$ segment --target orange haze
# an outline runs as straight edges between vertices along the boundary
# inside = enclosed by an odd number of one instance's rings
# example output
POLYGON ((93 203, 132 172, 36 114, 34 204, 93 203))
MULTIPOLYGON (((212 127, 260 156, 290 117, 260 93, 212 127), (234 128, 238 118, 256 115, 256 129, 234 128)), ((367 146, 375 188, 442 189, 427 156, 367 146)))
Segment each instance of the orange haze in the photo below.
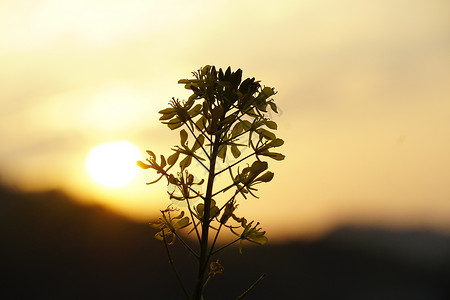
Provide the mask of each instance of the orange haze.
POLYGON ((92 147, 111 141, 128 140, 144 151, 149 148, 158 154, 165 153, 179 141, 177 135, 158 123, 158 110, 165 108, 171 97, 184 98, 187 94, 176 80, 190 76, 190 72, 206 64, 244 69, 244 76, 254 77, 279 91, 275 98, 282 112, 274 118, 279 126, 278 135, 287 142, 281 150, 288 156, 284 162, 269 162, 275 173, 274 181, 259 190, 261 198, 244 201, 240 208, 242 214, 260 220, 271 237, 293 237, 318 233, 340 223, 353 223, 400 227, 423 226, 450 232, 450 2, 441 0, 319 1, 277 1, 265 6, 258 1, 112 1, 45 0, 36 2, 8 1, 0 2, 0 140, 0 174, 3 181, 27 189, 60 188, 81 199, 94 199, 140 220, 152 218, 157 211, 168 204, 165 184, 145 186, 155 175, 144 170, 129 185, 119 188, 102 187, 91 180, 84 167, 86 157, 92 147))

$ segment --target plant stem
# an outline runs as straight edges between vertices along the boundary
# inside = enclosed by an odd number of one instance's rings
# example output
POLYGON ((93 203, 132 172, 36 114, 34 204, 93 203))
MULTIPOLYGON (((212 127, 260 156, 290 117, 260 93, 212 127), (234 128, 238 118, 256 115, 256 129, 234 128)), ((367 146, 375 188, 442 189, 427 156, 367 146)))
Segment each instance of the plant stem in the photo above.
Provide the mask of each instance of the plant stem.
POLYGON ((192 300, 201 300, 202 296, 203 288, 205 280, 205 271, 207 267, 208 263, 208 241, 209 235, 210 217, 211 203, 213 191, 213 187, 215 175, 215 168, 217 156, 219 145, 219 135, 216 135, 214 142, 211 146, 210 164, 208 180, 207 184, 207 188, 204 201, 204 209, 202 227, 202 234, 200 244, 200 253, 199 266, 196 285, 194 291, 192 300))

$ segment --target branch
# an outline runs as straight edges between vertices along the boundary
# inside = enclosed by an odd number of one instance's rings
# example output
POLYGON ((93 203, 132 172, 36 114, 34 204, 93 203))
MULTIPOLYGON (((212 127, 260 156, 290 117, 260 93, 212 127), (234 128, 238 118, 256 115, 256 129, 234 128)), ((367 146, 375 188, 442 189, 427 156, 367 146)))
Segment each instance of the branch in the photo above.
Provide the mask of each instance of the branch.
MULTIPOLYGON (((186 199, 188 207, 189 212, 191 216, 191 217, 194 227, 199 243, 201 240, 199 232, 197 228, 197 224, 196 224, 192 210, 190 206, 189 200, 187 199, 186 199)), ((196 254, 197 258, 199 257, 196 254)))
POLYGON ((240 236, 239 238, 238 238, 235 240, 223 246, 215 251, 214 250, 211 254, 211 256, 228 247, 232 245, 242 239, 240 236))
POLYGON ((225 171, 240 163, 245 160, 256 154, 256 152, 254 152, 250 154, 236 162, 229 166, 221 170, 214 175, 216 176, 225 171))
POLYGON ((220 213, 226 206, 226 205, 234 199, 235 199, 236 195, 246 186, 242 186, 242 187, 236 190, 234 195, 219 209, 218 214, 220 214, 220 213))
MULTIPOLYGON (((239 188, 236 190, 234 195, 219 209, 218 213, 219 215, 221 211, 225 208, 227 204, 233 200, 240 191, 246 187, 244 184, 243 186, 239 188)), ((231 186, 235 185, 233 184, 234 185, 229 185, 231 186)), ((211 218, 210 221, 212 220, 211 218)))
MULTIPOLYGON (((189 199, 185 199, 187 203, 188 208, 193 224, 199 243, 201 239, 197 228, 197 224, 196 224, 192 210, 190 204, 189 199)), ((199 193, 195 191, 189 186, 188 187, 190 191, 192 191, 196 192, 199 197, 204 198, 199 195, 199 193)), ((194 252, 193 254, 198 258, 200 258, 194 252)), ((180 189, 179 185, 178 188, 180 189)), ((191 252, 193 252, 192 250, 191 252)))
POLYGON ((232 184, 231 184, 228 186, 223 188, 212 195, 213 199, 216 195, 220 194, 220 193, 225 191, 229 189, 235 185, 234 183, 232 184))
MULTIPOLYGON (((166 172, 169 171, 173 166, 174 165, 170 165, 166 170, 163 170, 164 172, 159 178, 151 182, 145 183, 148 185, 150 185, 157 182, 164 176, 167 178, 170 175, 166 172)), ((153 169, 155 169, 154 167, 153 169)))
MULTIPOLYGON (((198 142, 198 138, 197 137, 194 133, 192 129, 187 125, 188 128, 191 133, 195 139, 200 145, 200 146, 207 157, 209 160, 210 158, 210 157, 206 150, 203 146, 203 145, 198 142)), ((202 164, 206 169, 207 170, 209 171, 208 168, 207 168, 202 164)), ((203 135, 203 136, 207 136, 203 134, 202 130, 201 132, 203 135)), ((194 124, 195 124, 195 122, 191 122, 194 124)))
MULTIPOLYGON (((242 114, 241 116, 237 117, 227 126, 226 130, 222 131, 224 132, 222 133, 224 138, 226 137, 226 135, 233 125, 234 124, 244 115, 242 114)), ((225 117, 224 115, 223 119, 225 119, 233 115, 234 114, 238 115, 240 111, 238 110, 234 112, 225 117)), ((224 140, 223 138, 219 141, 223 142, 224 140)))
POLYGON ((232 141, 245 134, 251 131, 250 129, 246 130, 245 130, 241 133, 237 135, 226 140, 224 140, 222 141, 226 143, 227 142, 232 141))
POLYGON ((245 291, 239 296, 235 299, 238 300, 239 300, 246 296, 253 288, 255 288, 258 283, 264 278, 266 274, 262 274, 255 283, 254 283, 245 291))
POLYGON ((189 120, 195 125, 196 129, 202 133, 209 141, 211 144, 212 142, 212 140, 208 135, 204 134, 208 132, 201 130, 195 122, 190 118, 189 120))
POLYGON ((199 158, 197 158, 195 154, 191 156, 196 159, 196 161, 202 165, 209 174, 209 170, 203 163, 199 158))
POLYGON ((208 260, 209 262, 211 255, 212 257, 213 250, 215 246, 217 239, 219 235, 219 233, 223 225, 222 222, 219 226, 218 231, 217 229, 216 234, 215 236, 208 255, 208 260))
POLYGON ((199 258, 198 254, 195 253, 190 246, 186 244, 184 240, 175 232, 173 232, 171 233, 175 234, 176 238, 177 236, 178 238, 187 249, 188 249, 198 260, 199 258))
POLYGON ((196 194, 196 196, 200 197, 202 200, 205 200, 205 197, 201 194, 199 194, 201 193, 193 189, 189 186, 190 191, 191 191, 196 194))
POLYGON ((179 274, 176 269, 172 258, 169 250, 165 235, 163 229, 162 233, 163 235, 163 239, 165 247, 168 256, 169 262, 170 266, 171 264, 172 269, 174 272, 179 284, 181 287, 187 299, 189 300, 190 298, 184 285, 179 274))
MULTIPOLYGON (((240 119, 248 113, 252 108, 252 106, 250 106, 247 110, 243 111, 240 110, 237 106, 233 105, 234 108, 238 110, 229 115, 235 114, 239 115, 237 114, 241 113, 241 115, 236 117, 234 121, 230 124, 224 133, 224 138, 226 135, 226 134, 236 122, 242 120, 240 119)), ((251 130, 247 130, 235 137, 229 140, 232 140, 246 133, 251 130)), ((223 139, 220 141, 224 141, 223 139)), ((261 117, 263 117, 262 115, 261 117)))

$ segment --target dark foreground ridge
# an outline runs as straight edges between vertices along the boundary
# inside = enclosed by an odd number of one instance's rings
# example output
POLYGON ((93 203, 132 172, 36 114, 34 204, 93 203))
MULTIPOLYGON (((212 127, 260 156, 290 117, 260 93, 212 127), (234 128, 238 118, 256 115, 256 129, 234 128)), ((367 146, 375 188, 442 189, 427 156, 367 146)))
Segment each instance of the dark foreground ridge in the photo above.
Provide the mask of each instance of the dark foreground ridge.
MULTIPOLYGON (((0 299, 183 299, 183 295, 179 289, 169 267, 163 245, 153 238, 154 231, 145 224, 135 223, 101 208, 80 205, 59 192, 23 194, 0 187, 0 272, 2 276, 0 299)), ((450 238, 432 232, 422 231, 395 232, 373 228, 341 227, 320 240, 313 242, 294 242, 283 245, 270 245, 258 247, 244 246, 244 254, 240 255, 236 249, 226 250, 219 260, 225 267, 225 272, 212 279, 206 299, 234 299, 263 273, 268 274, 247 299, 450 299, 450 238)), ((193 265, 189 256, 182 248, 174 247, 174 258, 185 278, 189 278, 193 265)))

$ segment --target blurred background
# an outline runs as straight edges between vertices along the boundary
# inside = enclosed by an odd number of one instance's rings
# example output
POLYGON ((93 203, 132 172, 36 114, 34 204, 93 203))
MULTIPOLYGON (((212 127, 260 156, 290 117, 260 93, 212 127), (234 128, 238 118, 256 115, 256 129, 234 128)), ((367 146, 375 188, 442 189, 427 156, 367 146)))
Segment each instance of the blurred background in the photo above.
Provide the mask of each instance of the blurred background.
POLYGON ((280 150, 287 156, 283 162, 268 162, 276 175, 272 182, 259 188, 260 199, 243 200, 239 208, 241 215, 261 221, 272 246, 249 250, 250 254, 227 259, 247 268, 250 283, 263 266, 250 261, 264 256, 281 257, 271 270, 286 281, 268 281, 261 295, 282 286, 286 297, 301 295, 315 299, 326 298, 323 288, 351 299, 345 288, 354 292, 354 299, 429 299, 447 299, 450 258, 450 83, 450 2, 444 0, 316 1, 150 1, 54 0, 20 1, 2 0, 0 6, 0 178, 2 185, 2 233, 6 238, 4 260, 12 291, 25 282, 34 290, 56 280, 61 272, 75 282, 88 276, 90 284, 73 286, 60 284, 61 295, 98 291, 111 290, 111 295, 122 295, 110 287, 123 283, 123 295, 146 296, 151 288, 175 282, 170 275, 160 275, 169 270, 161 245, 152 241, 153 232, 144 225, 169 203, 164 183, 146 186, 155 176, 149 171, 117 169, 122 162, 114 147, 105 148, 103 164, 89 164, 89 157, 98 146, 123 141, 133 162, 149 148, 157 154, 167 154, 178 141, 178 135, 159 123, 158 111, 166 107, 172 97, 183 99, 190 95, 176 81, 207 64, 244 70, 243 77, 253 77, 278 91, 274 98, 281 112, 272 118, 278 123, 278 136, 287 142, 280 150), (104 182, 102 170, 109 174, 128 174, 117 182, 104 182), (298 281, 303 283, 303 290, 298 290, 298 281))

